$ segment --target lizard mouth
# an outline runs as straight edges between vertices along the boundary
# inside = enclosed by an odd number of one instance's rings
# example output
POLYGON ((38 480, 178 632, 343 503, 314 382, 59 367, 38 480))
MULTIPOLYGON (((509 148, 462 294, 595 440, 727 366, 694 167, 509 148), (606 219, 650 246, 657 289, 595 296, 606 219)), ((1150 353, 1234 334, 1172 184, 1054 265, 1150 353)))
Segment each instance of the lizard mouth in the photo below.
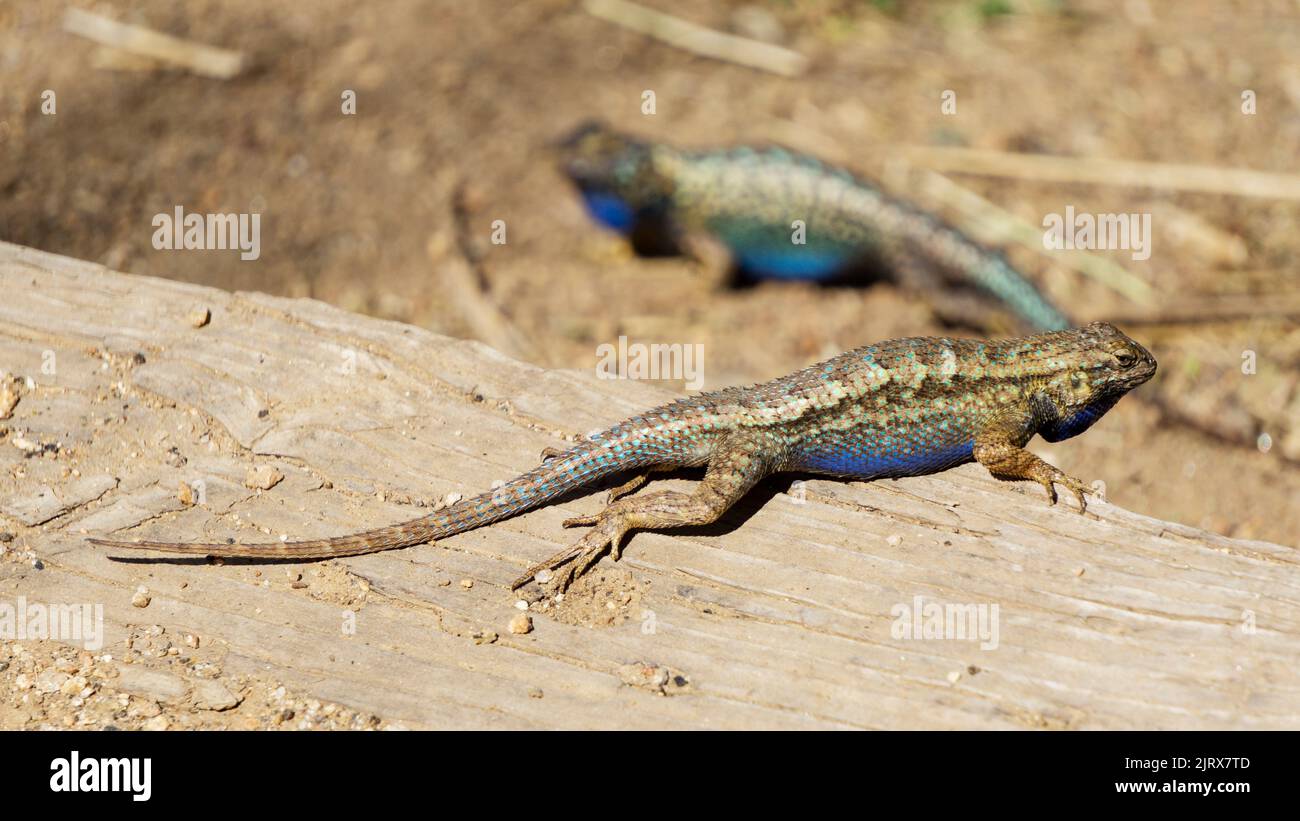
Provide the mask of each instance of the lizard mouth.
POLYGON ((1139 360, 1133 368, 1131 379, 1131 386, 1135 387, 1149 381, 1157 371, 1158 365, 1157 361, 1151 353, 1143 346, 1133 341, 1132 345, 1139 354, 1139 360))

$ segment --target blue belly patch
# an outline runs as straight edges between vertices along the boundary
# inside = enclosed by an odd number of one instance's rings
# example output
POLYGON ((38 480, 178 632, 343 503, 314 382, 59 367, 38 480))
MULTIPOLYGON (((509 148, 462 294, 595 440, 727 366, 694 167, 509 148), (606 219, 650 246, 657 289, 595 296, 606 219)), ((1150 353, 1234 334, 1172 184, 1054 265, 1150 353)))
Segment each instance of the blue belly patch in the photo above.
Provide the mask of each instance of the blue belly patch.
POLYGON ((861 479, 869 479, 896 476, 919 475, 939 471, 970 460, 973 452, 973 440, 939 450, 896 456, 881 455, 872 453, 846 451, 826 453, 812 453, 798 459, 798 467, 811 471, 861 479))
POLYGON ((1070 438, 1085 431, 1100 418, 1117 402, 1120 397, 1116 396, 1087 407, 1066 418, 1058 420, 1055 424, 1041 427, 1038 432, 1043 439, 1049 442, 1055 442, 1070 438))
POLYGON ((734 249, 734 253, 740 266, 751 273, 763 277, 782 279, 824 279, 843 269, 850 261, 850 255, 843 251, 835 249, 822 250, 796 246, 785 248, 769 248, 761 250, 748 250, 734 249))
POLYGON ((629 234, 636 224, 636 210, 617 195, 596 191, 583 191, 582 195, 587 208, 592 217, 602 224, 621 233, 629 234))

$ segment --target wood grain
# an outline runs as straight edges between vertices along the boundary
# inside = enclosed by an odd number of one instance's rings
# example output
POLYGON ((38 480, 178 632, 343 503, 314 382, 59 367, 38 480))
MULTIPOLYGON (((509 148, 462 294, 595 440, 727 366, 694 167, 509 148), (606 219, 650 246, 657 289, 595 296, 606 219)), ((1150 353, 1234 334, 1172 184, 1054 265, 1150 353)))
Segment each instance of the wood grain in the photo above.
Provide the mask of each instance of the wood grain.
POLYGON ((533 612, 535 630, 516 636, 506 626, 518 612, 507 585, 522 569, 575 539, 559 522, 602 505, 599 492, 439 543, 329 563, 360 596, 351 602, 299 565, 313 584, 295 589, 280 567, 170 559, 124 562, 84 543, 85 534, 193 539, 314 538, 413 518, 450 493, 473 494, 536 464, 541 450, 667 398, 654 385, 537 369, 474 343, 348 313, 318 302, 236 293, 111 272, 92 264, 0 243, 0 370, 31 380, 9 418, 0 423, 0 528, 16 534, 9 553, 30 547, 41 562, 0 561, 0 598, 103 603, 110 644, 141 622, 202 634, 222 649, 225 673, 266 672, 309 693, 412 727, 1021 728, 1300 728, 1300 563, 1291 547, 1233 540, 1097 502, 1087 517, 1045 505, 1039 488, 998 483, 973 466, 930 477, 876 483, 773 482, 717 527, 684 535, 638 534, 618 565, 607 560, 561 603, 533 612), (919 640, 894 636, 895 607, 924 601, 998 607, 997 647, 957 638, 919 640), (257 464, 272 464, 286 478, 268 491, 245 487, 245 474, 257 464), (188 507, 177 498, 179 483, 203 483, 200 503, 188 507), (637 671, 667 670, 665 687, 646 686, 637 671), (129 603, 141 583, 153 592, 147 612, 129 603), (197 308, 212 313, 202 328, 188 318, 197 308), (344 630, 348 609, 356 614, 356 632, 344 630))

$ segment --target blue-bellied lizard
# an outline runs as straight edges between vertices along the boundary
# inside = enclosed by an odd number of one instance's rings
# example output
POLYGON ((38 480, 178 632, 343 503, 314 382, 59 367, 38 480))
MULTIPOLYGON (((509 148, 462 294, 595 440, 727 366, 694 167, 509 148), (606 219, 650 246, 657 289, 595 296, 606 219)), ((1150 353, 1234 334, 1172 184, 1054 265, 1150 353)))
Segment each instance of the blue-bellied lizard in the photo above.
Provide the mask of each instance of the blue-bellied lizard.
POLYGON ((756 277, 826 281, 863 268, 888 270, 906 287, 922 293, 944 317, 984 326, 980 319, 990 312, 953 290, 965 286, 1002 304, 1029 330, 1058 330, 1070 326, 1069 320, 999 253, 978 243, 934 215, 887 194, 863 178, 786 149, 741 147, 713 150, 687 150, 633 138, 589 122, 560 143, 562 169, 578 187, 591 214, 602 223, 629 236, 637 248, 659 253, 672 248, 698 248, 700 238, 711 238, 725 246, 736 266, 756 277))
POLYGON ((611 493, 610 503, 600 514, 567 520, 564 524, 595 526, 574 547, 529 570, 513 587, 521 586, 542 571, 568 566, 558 579, 561 590, 609 549, 617 559, 624 535, 632 529, 670 529, 713 522, 764 477, 783 471, 862 479, 928 474, 975 460, 999 478, 1034 480, 1046 488, 1050 503, 1056 503, 1055 483, 1073 491, 1083 512, 1091 489, 1023 448, 1035 434, 1054 442, 1084 432, 1128 391, 1152 378, 1157 364, 1149 352, 1108 323, 1094 323, 1083 328, 1004 340, 907 338, 862 347, 767 383, 698 394, 625 420, 564 451, 547 450, 542 465, 493 490, 410 522, 336 538, 271 544, 201 544, 89 540, 101 546, 232 557, 311 559, 356 555, 429 542, 513 516, 617 473, 635 476, 611 493), (704 478, 692 493, 663 491, 625 498, 647 481, 649 471, 705 466, 704 478))

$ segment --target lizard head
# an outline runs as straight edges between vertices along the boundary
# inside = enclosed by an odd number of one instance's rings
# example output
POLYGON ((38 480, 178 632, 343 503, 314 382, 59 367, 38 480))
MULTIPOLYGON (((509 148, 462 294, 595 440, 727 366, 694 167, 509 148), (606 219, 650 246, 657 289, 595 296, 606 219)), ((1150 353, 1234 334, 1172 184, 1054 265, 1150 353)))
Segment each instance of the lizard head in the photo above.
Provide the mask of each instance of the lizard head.
POLYGON ((579 190, 592 216, 602 223, 623 233, 632 233, 641 218, 661 212, 670 194, 671 184, 656 168, 656 158, 671 149, 641 141, 620 133, 597 121, 590 121, 570 132, 556 143, 562 169, 579 190))
POLYGON ((588 188, 616 190, 631 183, 638 174, 640 165, 649 159, 649 145, 615 131, 603 122, 592 120, 583 123, 559 139, 555 144, 560 156, 561 169, 574 183, 584 190, 588 188))
POLYGON ((1109 410, 1126 393, 1149 380, 1157 370, 1156 360, 1147 349, 1107 322, 1094 322, 1083 328, 1062 333, 1072 336, 1076 348, 1067 358, 1067 365, 1059 369, 1045 384, 1044 393, 1052 406, 1044 415, 1038 431, 1047 441, 1057 441, 1074 436, 1084 431, 1109 410))

